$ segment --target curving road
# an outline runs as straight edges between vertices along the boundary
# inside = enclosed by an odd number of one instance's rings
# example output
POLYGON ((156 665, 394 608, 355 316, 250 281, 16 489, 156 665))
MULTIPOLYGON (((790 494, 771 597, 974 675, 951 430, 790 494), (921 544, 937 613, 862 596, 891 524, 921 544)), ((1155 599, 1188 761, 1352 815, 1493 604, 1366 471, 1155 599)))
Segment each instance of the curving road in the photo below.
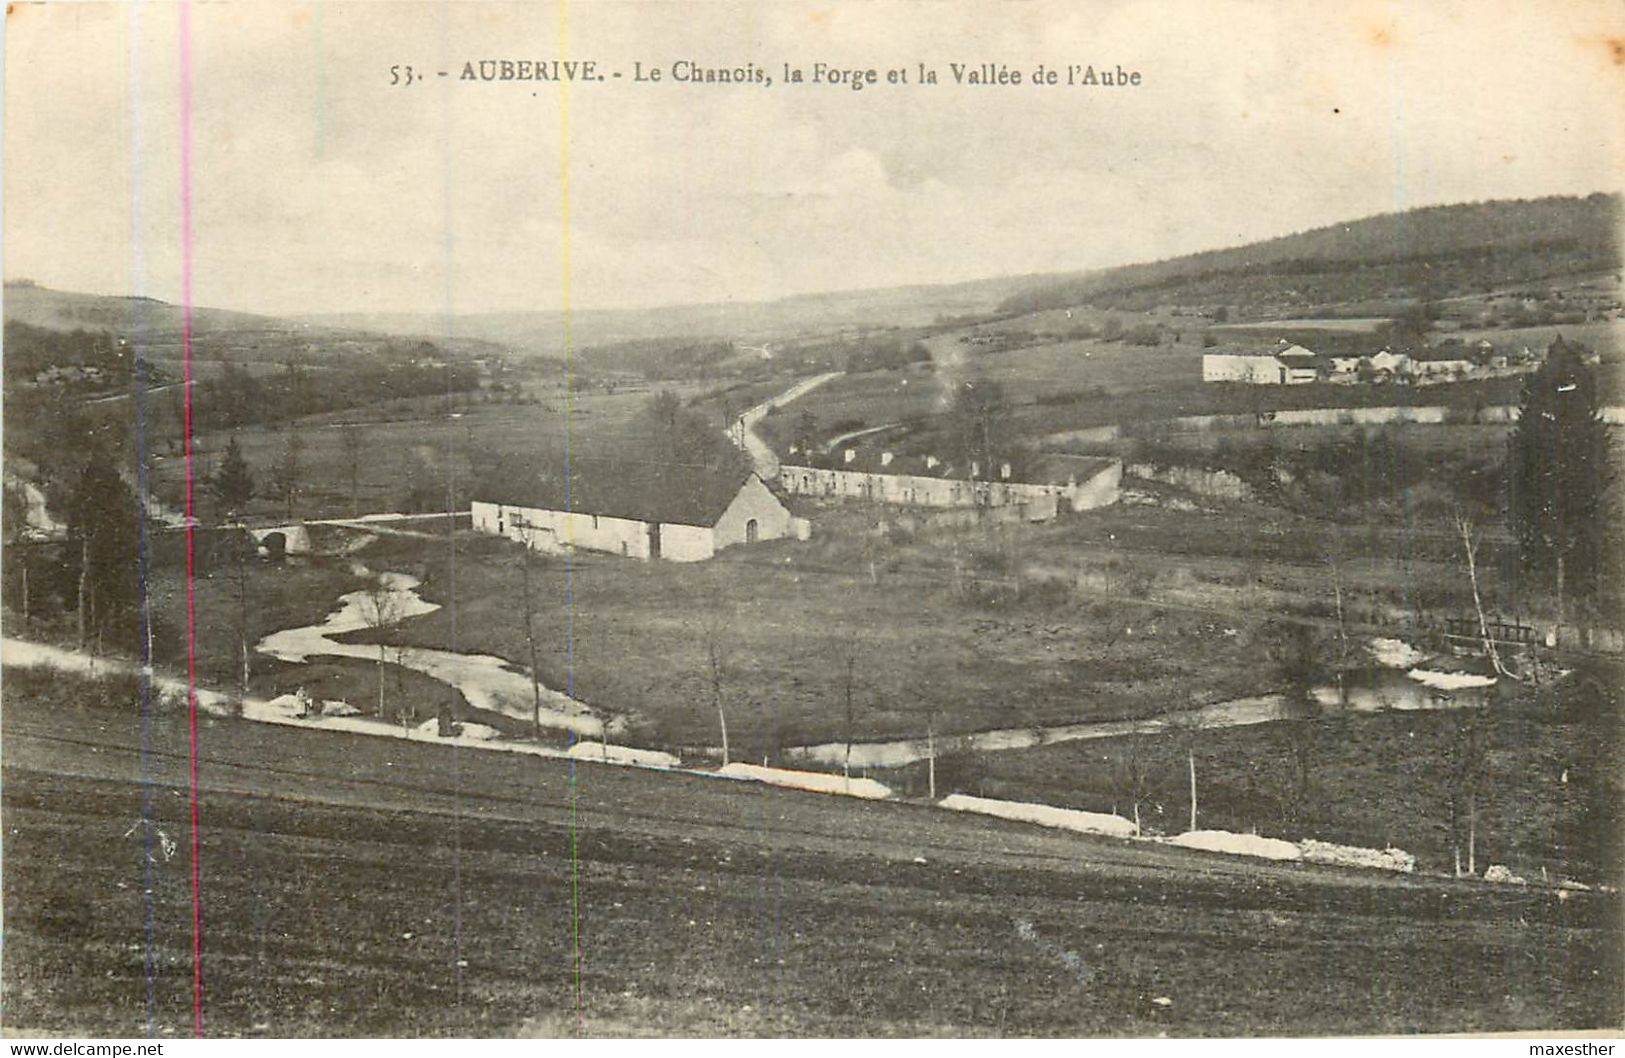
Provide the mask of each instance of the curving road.
POLYGON ((771 448, 755 431, 756 426, 773 409, 787 405, 845 373, 837 371, 805 378, 777 396, 760 403, 742 413, 738 421, 739 429, 727 431, 730 439, 742 446, 750 457, 757 474, 766 482, 777 478, 780 466, 778 458, 771 448))

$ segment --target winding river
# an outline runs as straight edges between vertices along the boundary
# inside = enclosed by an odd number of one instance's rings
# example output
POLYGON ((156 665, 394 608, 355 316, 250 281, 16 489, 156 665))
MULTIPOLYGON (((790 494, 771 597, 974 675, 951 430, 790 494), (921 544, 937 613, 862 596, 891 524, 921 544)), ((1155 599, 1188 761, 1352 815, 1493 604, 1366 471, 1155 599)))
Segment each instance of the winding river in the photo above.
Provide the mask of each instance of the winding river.
MULTIPOLYGON (((470 706, 529 722, 533 716, 533 694, 530 676, 499 657, 407 646, 386 645, 386 660, 431 677, 459 691, 470 706)), ((289 629, 268 635, 256 645, 257 652, 291 663, 302 663, 313 657, 340 657, 376 662, 380 652, 377 644, 344 642, 333 637, 373 627, 369 617, 376 611, 368 589, 340 595, 339 606, 320 624, 289 629)), ((584 704, 543 685, 540 723, 547 728, 570 731, 582 738, 604 738, 607 724, 584 704)), ((382 606, 393 622, 434 612, 440 607, 416 594, 421 582, 405 573, 389 572, 379 575, 387 594, 382 606)), ((617 733, 621 725, 615 720, 607 722, 608 735, 617 733)))
MULTIPOLYGON (((1073 741, 1165 732, 1179 727, 1224 728, 1306 717, 1306 709, 1278 693, 1218 702, 1197 708, 1139 720, 1116 720, 990 730, 974 733, 855 743, 850 746, 850 762, 854 767, 875 768, 900 767, 952 752, 1017 750, 1073 741)), ((1316 715, 1457 708, 1486 704, 1491 682, 1470 676, 1463 685, 1443 689, 1435 685, 1441 675, 1428 670, 1375 667, 1348 674, 1341 689, 1331 684, 1311 689, 1316 715)), ((786 756, 794 762, 839 766, 848 760, 846 742, 830 742, 787 749, 786 756)))
MULTIPOLYGON (((1073 741, 1165 732, 1176 727, 1224 728, 1304 717, 1306 708, 1278 693, 1224 701, 1144 719, 1095 721, 865 742, 828 742, 786 748, 787 761, 838 768, 848 761, 860 768, 896 768, 951 752, 1017 750, 1073 741)), ((1381 661, 1374 666, 1346 674, 1342 689, 1330 684, 1312 688, 1314 707, 1319 714, 1437 709, 1485 704, 1493 679, 1454 676, 1409 666, 1422 655, 1381 661)), ((424 674, 459 691, 471 706, 529 722, 534 710, 530 677, 500 657, 386 644, 386 660, 424 674)), ((338 607, 320 624, 289 629, 266 636, 255 648, 261 653, 289 663, 302 663, 313 657, 338 657, 377 662, 378 645, 346 642, 333 637, 370 628, 375 603, 366 589, 341 595, 338 607)), ((622 718, 602 718, 586 705, 558 691, 542 687, 541 725, 599 741, 625 730, 622 718)), ((404 573, 391 572, 379 576, 387 595, 383 605, 394 621, 430 613, 440 608, 417 594, 418 580, 404 573)))

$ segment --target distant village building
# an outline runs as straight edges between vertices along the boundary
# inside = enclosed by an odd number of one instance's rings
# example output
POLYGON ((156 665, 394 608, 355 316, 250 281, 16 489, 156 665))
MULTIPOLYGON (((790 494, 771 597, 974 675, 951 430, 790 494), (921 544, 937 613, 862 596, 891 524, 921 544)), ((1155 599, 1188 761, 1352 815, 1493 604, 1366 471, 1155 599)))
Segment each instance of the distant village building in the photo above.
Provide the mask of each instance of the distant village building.
POLYGON ((1515 368, 1518 358, 1497 350, 1493 343, 1484 339, 1470 344, 1455 336, 1433 345, 1397 346, 1390 344, 1374 347, 1368 334, 1341 335, 1330 350, 1318 353, 1285 337, 1267 352, 1243 346, 1208 350, 1203 354, 1202 377, 1206 382, 1238 382, 1266 385, 1289 385, 1313 382, 1425 384, 1486 377, 1515 368))
POLYGON ((1386 381, 1408 374, 1410 359, 1407 354, 1394 352, 1385 348, 1366 360, 1370 374, 1375 381, 1386 381))
POLYGON ((724 472, 696 466, 572 458, 567 475, 555 467, 506 471, 481 485, 472 504, 472 527, 477 531, 507 537, 542 553, 555 554, 581 550, 668 561, 704 561, 727 547, 785 538, 808 539, 811 524, 793 515, 778 496, 753 471, 724 472))
POLYGON ((1417 349, 1410 355, 1409 372, 1414 381, 1435 381, 1464 377, 1477 366, 1469 357, 1465 346, 1457 343, 1417 349))
POLYGON ((1285 384, 1299 384, 1317 381, 1321 375, 1321 357, 1300 345, 1284 343, 1274 355, 1283 368, 1285 384))
POLYGON ((1203 352, 1202 375, 1204 382, 1223 382, 1227 381, 1271 385, 1300 384, 1317 381, 1329 366, 1322 357, 1302 346, 1282 339, 1272 351, 1264 352, 1238 349, 1203 352))
POLYGON ((1204 352, 1202 359, 1202 377, 1204 382, 1238 382, 1256 384, 1285 384, 1285 366, 1272 354, 1229 352, 1204 352))

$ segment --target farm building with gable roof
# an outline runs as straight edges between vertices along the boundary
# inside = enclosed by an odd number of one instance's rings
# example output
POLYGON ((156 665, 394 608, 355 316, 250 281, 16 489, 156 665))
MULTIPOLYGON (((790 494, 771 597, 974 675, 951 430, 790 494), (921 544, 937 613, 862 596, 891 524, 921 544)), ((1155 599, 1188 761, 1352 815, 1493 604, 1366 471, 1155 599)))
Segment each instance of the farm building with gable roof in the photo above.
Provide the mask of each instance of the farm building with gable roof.
POLYGON ((728 546, 792 537, 805 540, 811 531, 808 521, 794 516, 777 495, 752 471, 636 461, 573 458, 563 461, 504 466, 481 484, 471 505, 474 530, 506 537, 543 553, 562 553, 579 550, 675 561, 704 561, 728 546))

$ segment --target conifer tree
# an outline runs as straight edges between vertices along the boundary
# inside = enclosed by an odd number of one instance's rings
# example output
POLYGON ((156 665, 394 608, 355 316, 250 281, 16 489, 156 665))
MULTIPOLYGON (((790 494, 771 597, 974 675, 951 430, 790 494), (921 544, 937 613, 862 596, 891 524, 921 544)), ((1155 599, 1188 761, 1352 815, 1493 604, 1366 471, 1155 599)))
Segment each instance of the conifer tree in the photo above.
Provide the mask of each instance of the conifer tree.
POLYGON ((1522 565, 1535 584, 1552 592, 1562 617, 1569 602, 1596 598, 1605 558, 1605 496, 1614 479, 1609 450, 1609 428, 1601 417, 1595 377, 1586 362, 1586 348, 1558 337, 1549 349, 1544 364, 1525 381, 1518 423, 1511 436, 1508 473, 1509 511, 1516 533, 1522 565))
POLYGON ((230 440, 220 467, 211 482, 212 490, 229 517, 240 514, 254 494, 255 484, 249 467, 241 452, 237 439, 234 435, 230 440))

